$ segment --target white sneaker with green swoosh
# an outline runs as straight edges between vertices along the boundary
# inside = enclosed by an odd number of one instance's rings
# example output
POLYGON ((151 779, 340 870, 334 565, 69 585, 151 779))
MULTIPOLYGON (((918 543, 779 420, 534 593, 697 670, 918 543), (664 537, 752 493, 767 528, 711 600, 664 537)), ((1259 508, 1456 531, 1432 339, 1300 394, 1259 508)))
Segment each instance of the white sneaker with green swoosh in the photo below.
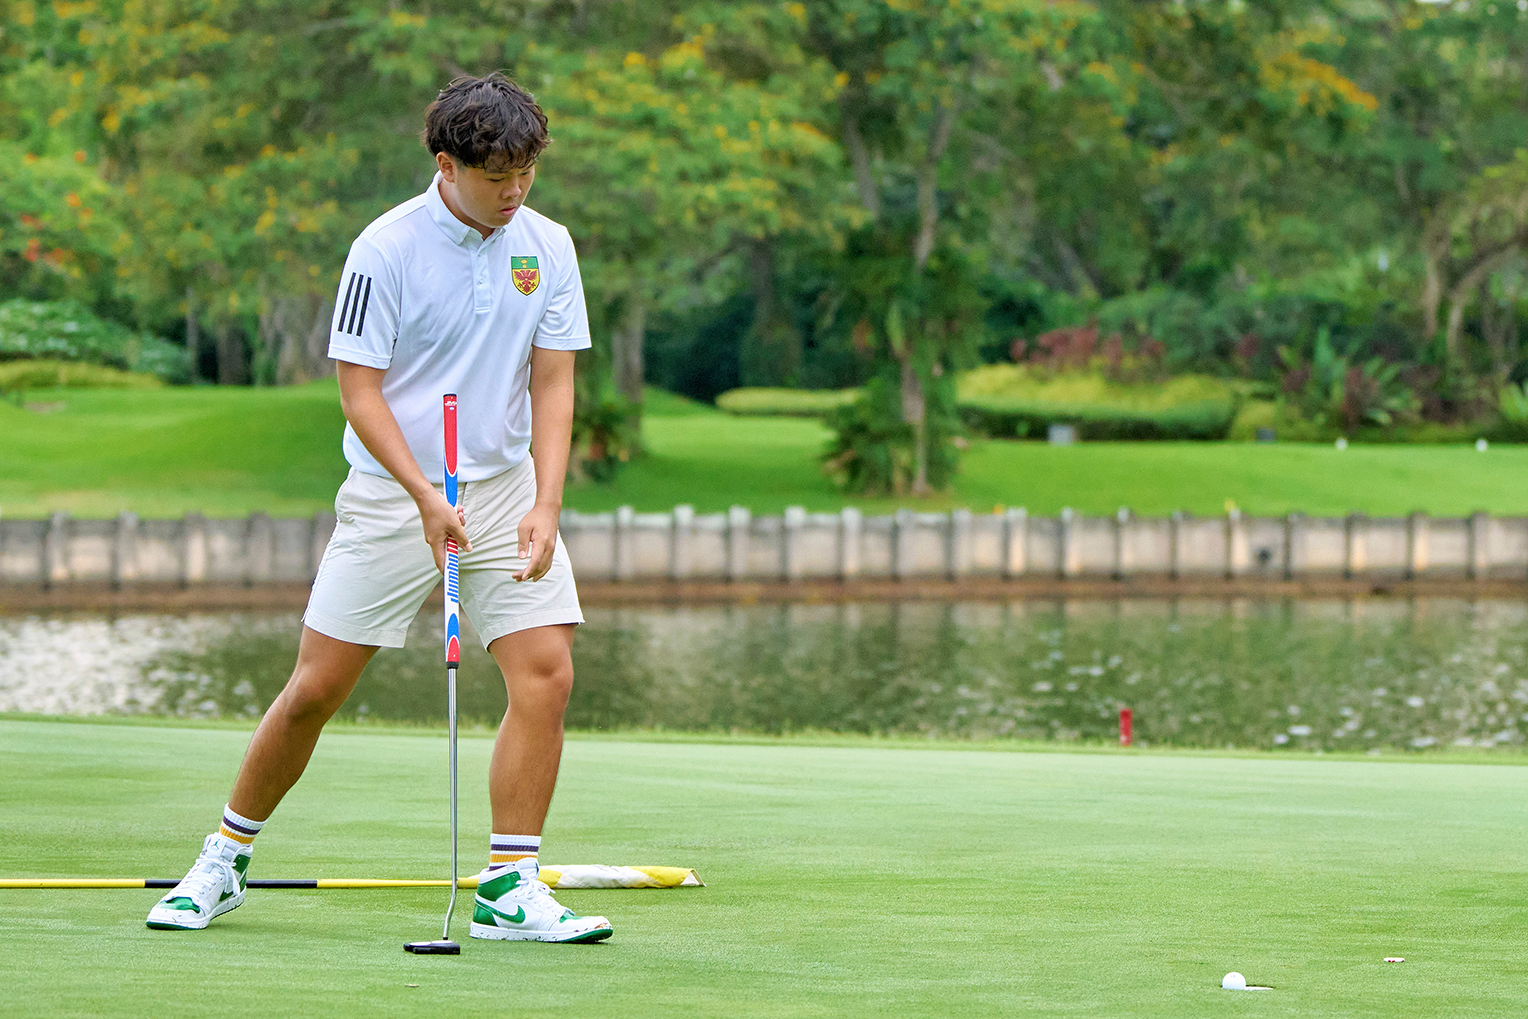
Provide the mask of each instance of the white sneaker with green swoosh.
POLYGON ((245 899, 246 875, 252 848, 214 833, 206 837, 203 849, 187 875, 151 909, 146 922, 148 928, 170 930, 197 930, 206 928, 212 919, 241 905, 245 899))
POLYGON ((548 886, 536 878, 535 871, 511 866, 490 874, 480 873, 470 934, 476 939, 523 940, 562 943, 589 943, 604 940, 612 935, 613 929, 605 916, 581 917, 557 902, 548 886))

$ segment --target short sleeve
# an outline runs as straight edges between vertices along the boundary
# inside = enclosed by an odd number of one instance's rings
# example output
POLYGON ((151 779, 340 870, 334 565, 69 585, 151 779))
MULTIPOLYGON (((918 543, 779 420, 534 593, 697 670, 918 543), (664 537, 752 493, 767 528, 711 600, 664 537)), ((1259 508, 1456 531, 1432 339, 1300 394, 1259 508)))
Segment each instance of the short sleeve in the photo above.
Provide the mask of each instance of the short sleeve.
POLYGON ((591 346, 589 325, 582 283, 575 250, 571 238, 565 235, 567 252, 559 260, 560 266, 554 289, 536 329, 532 345, 546 349, 569 350, 585 349, 591 346))
POLYGON ((399 284, 397 272, 376 244, 364 236, 354 242, 347 258, 337 294, 328 355, 331 359, 382 369, 390 366, 397 336, 399 284))

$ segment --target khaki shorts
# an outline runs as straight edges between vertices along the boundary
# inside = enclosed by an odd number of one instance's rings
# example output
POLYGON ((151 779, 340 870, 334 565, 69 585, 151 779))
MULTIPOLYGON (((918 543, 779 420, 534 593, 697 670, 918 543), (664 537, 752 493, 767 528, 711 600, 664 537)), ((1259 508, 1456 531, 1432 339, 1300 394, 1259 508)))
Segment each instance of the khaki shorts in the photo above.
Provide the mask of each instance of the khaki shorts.
MULTIPOLYGON (((304 619, 306 626, 338 640, 369 646, 402 647, 410 624, 441 580, 414 501, 396 480, 352 470, 335 498, 337 524, 319 566, 304 619)), ((516 582, 511 575, 527 564, 518 557, 518 525, 535 501, 535 475, 530 457, 514 468, 487 480, 459 484, 459 498, 473 550, 460 557, 461 607, 486 646, 498 637, 534 627, 584 622, 565 545, 559 535, 550 569, 539 581, 516 582)))

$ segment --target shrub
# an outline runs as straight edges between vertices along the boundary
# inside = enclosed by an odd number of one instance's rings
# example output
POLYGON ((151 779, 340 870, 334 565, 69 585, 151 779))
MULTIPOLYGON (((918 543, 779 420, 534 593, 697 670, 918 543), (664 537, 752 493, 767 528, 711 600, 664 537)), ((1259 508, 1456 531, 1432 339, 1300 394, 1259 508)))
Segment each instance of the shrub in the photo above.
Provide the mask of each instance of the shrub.
MULTIPOLYGON (((902 401, 899 369, 892 365, 870 380, 854 402, 841 405, 827 414, 825 422, 837 435, 824 456, 823 470, 847 491, 866 495, 900 494, 910 490, 916 465, 916 434, 913 426, 902 421, 902 401)), ((955 412, 954 389, 947 376, 936 377, 925 385, 927 442, 927 479, 932 490, 941 490, 948 484, 958 465, 959 419, 955 412)))
POLYGON ((29 359, 0 362, 0 392, 14 392, 29 389, 66 388, 95 388, 140 389, 156 388, 164 384, 160 379, 151 375, 123 371, 109 366, 80 362, 51 359, 29 359))
POLYGON ((833 390, 808 390, 781 388, 756 387, 732 389, 717 396, 716 405, 726 412, 737 415, 757 415, 822 417, 839 408, 854 403, 861 391, 856 388, 833 390))
POLYGON ((991 365, 966 373, 960 380, 959 412, 967 426, 992 436, 1021 438, 1044 435, 1050 424, 1072 424, 1081 438, 1095 440, 1209 440, 1226 438, 1241 400, 1236 385, 1206 376, 1185 375, 1160 384, 1112 382, 1097 372, 1077 372, 1049 375, 1024 365, 991 365))
POLYGON ((1497 420, 1486 436, 1494 441, 1507 442, 1528 442, 1528 384, 1519 385, 1510 383, 1500 389, 1498 396, 1497 420))
POLYGON ((606 388, 587 395, 581 390, 576 391, 571 443, 570 471, 577 480, 588 479, 602 483, 613 481, 620 469, 639 449, 640 407, 611 389, 606 388))
POLYGON ((0 303, 0 361, 40 359, 94 363, 155 376, 167 382, 187 382, 190 378, 190 365, 187 350, 150 334, 138 333, 99 317, 74 301, 35 302, 18 299, 0 303))
POLYGON ((1281 384, 1286 397, 1298 410, 1300 416, 1314 424, 1338 427, 1348 432, 1376 426, 1383 428, 1417 421, 1422 405, 1402 376, 1402 366, 1374 357, 1359 365, 1335 352, 1327 330, 1323 328, 1318 333, 1311 361, 1305 362, 1292 348, 1280 347, 1279 353, 1286 370, 1281 384))
MULTIPOLYGON (((1479 426, 1471 423, 1446 423, 1419 421, 1387 426, 1370 425, 1347 431, 1334 421, 1315 422, 1300 416, 1296 407, 1287 401, 1250 400, 1239 412, 1228 437, 1236 441, 1251 441, 1257 428, 1272 428, 1279 442, 1331 442, 1340 436, 1365 444, 1462 444, 1470 442, 1484 434, 1479 426)), ((1499 441, 1523 441, 1502 434, 1499 441)), ((1498 439, 1496 434, 1486 432, 1487 437, 1498 439)))

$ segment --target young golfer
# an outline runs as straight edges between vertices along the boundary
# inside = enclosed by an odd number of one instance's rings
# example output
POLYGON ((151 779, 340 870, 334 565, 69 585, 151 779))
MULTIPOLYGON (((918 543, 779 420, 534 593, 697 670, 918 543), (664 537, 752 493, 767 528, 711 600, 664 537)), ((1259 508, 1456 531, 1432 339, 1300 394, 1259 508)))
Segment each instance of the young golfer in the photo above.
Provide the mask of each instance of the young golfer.
POLYGON ((573 679, 570 651, 575 624, 583 622, 573 575, 557 531, 574 406, 574 351, 591 346, 580 273, 569 231, 524 205, 548 138, 545 115, 530 95, 498 73, 453 81, 426 110, 424 140, 439 169, 427 191, 389 211, 366 228, 351 247, 337 297, 329 353, 337 362, 349 473, 336 498, 337 525, 312 588, 294 673, 251 739, 221 821, 185 878, 148 913, 149 928, 202 929, 215 917, 242 904, 253 841, 283 797, 301 776, 325 723, 346 699, 377 647, 403 647, 407 628, 440 579, 448 537, 459 544, 461 604, 505 676, 509 701, 489 766, 493 823, 487 868, 479 876, 471 933, 474 938, 576 942, 600 941, 613 933, 604 917, 580 917, 559 905, 537 875, 540 837, 559 769, 563 715, 573 679), (459 395, 459 513, 443 497, 442 396, 459 395))

